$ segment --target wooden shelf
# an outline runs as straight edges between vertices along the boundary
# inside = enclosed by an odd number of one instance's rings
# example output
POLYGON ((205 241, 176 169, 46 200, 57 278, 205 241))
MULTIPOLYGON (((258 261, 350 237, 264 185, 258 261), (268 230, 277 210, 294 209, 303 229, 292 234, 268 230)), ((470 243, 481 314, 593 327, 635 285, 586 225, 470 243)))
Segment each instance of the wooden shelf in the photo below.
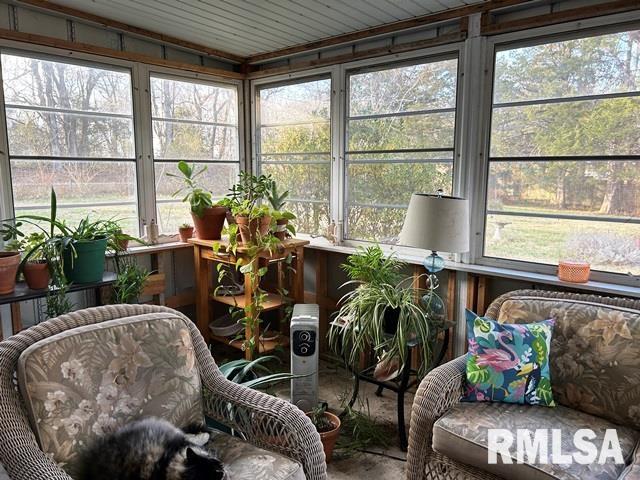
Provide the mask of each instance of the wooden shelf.
MULTIPOLYGON (((275 351, 279 347, 287 347, 289 344, 289 340, 285 335, 280 335, 277 339, 273 340, 264 340, 259 342, 259 354, 269 353, 275 351)), ((212 335, 210 339, 228 345, 238 350, 242 350, 243 341, 239 340, 232 340, 228 337, 224 337, 212 335)))
MULTIPOLYGON (((263 311, 273 310, 281 307, 282 306, 292 300, 275 293, 266 293, 266 297, 263 303, 263 311)), ((232 306, 240 308, 245 308, 246 305, 245 294, 233 296, 221 295, 211 295, 212 300, 232 306)))

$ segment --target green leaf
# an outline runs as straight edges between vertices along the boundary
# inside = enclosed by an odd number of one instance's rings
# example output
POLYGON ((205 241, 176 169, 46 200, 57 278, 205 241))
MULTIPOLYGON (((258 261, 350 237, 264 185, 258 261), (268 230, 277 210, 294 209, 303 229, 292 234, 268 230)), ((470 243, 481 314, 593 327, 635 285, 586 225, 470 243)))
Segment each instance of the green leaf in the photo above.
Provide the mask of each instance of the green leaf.
POLYGON ((553 399, 551 384, 547 377, 541 377, 538 385, 536 390, 536 394, 545 405, 550 406, 555 406, 555 403, 553 399))
POLYGON ((472 383, 477 384, 487 383, 491 375, 486 366, 478 366, 476 362, 478 356, 474 356, 467 360, 467 369, 466 373, 468 381, 472 383))
POLYGON ((184 161, 180 161, 178 164, 178 168, 185 177, 190 178, 192 174, 192 168, 184 161))
POLYGON ((264 276, 267 273, 268 269, 267 267, 261 267, 258 271, 258 275, 260 276, 264 276))

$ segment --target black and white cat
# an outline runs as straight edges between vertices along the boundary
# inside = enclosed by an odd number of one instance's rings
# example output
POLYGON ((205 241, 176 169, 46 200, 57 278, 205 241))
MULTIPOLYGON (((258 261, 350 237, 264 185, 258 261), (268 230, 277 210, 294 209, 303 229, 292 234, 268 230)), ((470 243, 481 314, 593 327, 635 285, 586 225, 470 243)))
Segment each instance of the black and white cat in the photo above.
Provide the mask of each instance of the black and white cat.
POLYGON ((223 464, 203 447, 209 439, 209 435, 201 428, 190 427, 186 433, 164 420, 152 417, 129 423, 112 434, 99 438, 82 453, 78 465, 78 480, 221 480, 226 477, 223 464))

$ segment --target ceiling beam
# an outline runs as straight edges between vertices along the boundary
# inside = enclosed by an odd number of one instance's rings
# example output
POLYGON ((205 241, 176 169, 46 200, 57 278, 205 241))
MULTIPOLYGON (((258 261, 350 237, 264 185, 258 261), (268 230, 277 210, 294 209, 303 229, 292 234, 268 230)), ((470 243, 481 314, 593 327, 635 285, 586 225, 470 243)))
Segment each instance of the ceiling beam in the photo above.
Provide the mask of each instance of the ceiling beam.
POLYGON ((481 29, 481 35, 493 35, 567 22, 625 12, 640 9, 640 2, 637 0, 617 0, 598 4, 590 5, 539 15, 518 19, 492 23, 489 14, 486 22, 483 22, 481 29))
POLYGON ((237 63, 243 63, 246 59, 241 56, 164 34, 138 27, 73 8, 57 4, 47 0, 16 0, 18 3, 70 17, 81 19, 91 23, 99 25, 135 35, 149 38, 179 47, 187 49, 209 56, 237 63))
POLYGON ((137 62, 153 65, 172 68, 226 78, 239 79, 245 78, 244 74, 236 72, 213 68, 181 62, 166 60, 151 56, 137 53, 121 51, 93 45, 65 40, 53 37, 27 33, 4 29, 0 29, 0 39, 34 44, 67 50, 70 56, 75 52, 79 52, 137 62))
POLYGON ((249 56, 245 61, 250 64, 254 64, 300 53, 305 53, 329 47, 351 43, 361 40, 402 31, 414 29, 440 22, 457 19, 461 17, 476 13, 482 13, 511 6, 536 2, 536 0, 491 0, 483 2, 412 18, 344 34, 285 48, 270 52, 249 56))

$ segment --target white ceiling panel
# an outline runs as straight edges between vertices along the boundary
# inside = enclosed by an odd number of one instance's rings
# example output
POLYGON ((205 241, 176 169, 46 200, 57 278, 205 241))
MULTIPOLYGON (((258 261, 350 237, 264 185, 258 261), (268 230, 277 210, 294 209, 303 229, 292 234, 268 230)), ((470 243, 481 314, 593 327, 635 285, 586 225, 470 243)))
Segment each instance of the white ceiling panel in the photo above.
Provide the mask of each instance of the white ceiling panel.
POLYGON ((294 46, 334 36, 466 5, 483 0, 55 0, 53 2, 138 27, 162 33, 241 56, 248 56, 294 46))

